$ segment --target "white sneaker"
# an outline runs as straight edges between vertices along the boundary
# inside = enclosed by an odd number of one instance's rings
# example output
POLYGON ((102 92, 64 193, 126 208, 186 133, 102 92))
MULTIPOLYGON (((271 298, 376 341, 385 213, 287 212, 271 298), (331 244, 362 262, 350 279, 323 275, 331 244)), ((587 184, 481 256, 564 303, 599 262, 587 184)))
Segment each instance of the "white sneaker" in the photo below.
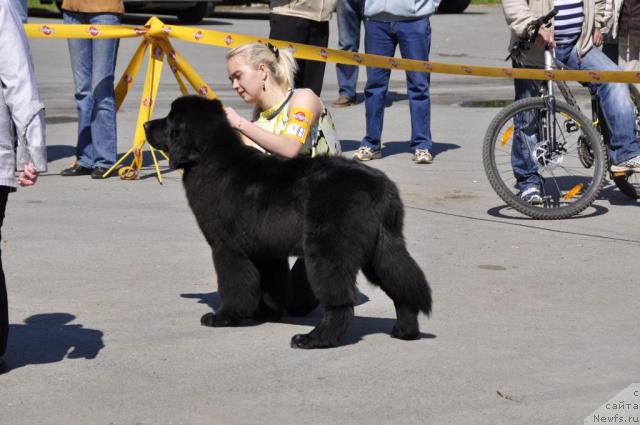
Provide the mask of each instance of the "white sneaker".
POLYGON ((540 191, 537 187, 533 186, 526 189, 520 194, 520 198, 524 201, 532 205, 539 205, 543 204, 543 199, 540 191))
POLYGON ((619 164, 611 165, 611 172, 625 172, 627 171, 640 172, 640 155, 634 157, 619 164))
POLYGON ((368 161, 382 158, 381 150, 374 150, 369 147, 359 147, 353 156, 353 160, 354 159, 361 161, 368 161))
POLYGON ((433 157, 429 150, 425 149, 415 149, 415 151, 413 157, 413 161, 418 164, 431 164, 433 161, 433 157))

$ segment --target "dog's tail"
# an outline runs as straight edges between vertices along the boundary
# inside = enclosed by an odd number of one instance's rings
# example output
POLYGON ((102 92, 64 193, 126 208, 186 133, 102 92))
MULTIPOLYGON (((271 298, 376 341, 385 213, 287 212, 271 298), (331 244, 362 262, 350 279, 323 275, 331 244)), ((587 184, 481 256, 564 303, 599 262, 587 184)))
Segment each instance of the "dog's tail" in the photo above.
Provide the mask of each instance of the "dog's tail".
POLYGON ((386 200, 376 245, 371 262, 362 270, 366 277, 374 284, 380 286, 396 305, 404 306, 415 312, 421 311, 427 315, 431 312, 432 305, 431 290, 423 272, 407 250, 402 232, 404 210, 397 189, 386 192, 391 196, 386 200))

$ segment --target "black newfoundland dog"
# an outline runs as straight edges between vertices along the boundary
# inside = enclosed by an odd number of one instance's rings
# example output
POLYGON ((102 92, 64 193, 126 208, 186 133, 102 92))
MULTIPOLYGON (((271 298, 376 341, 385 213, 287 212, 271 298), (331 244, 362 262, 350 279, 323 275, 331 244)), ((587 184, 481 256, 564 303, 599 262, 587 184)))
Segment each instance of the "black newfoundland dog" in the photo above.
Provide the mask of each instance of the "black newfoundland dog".
POLYGON ((324 317, 310 333, 295 335, 291 342, 292 348, 336 347, 354 315, 357 273, 361 269, 370 282, 381 287, 394 302, 397 318, 390 335, 402 339, 419 338, 418 313, 422 312, 428 315, 431 309, 431 292, 423 273, 406 249, 403 237, 403 207, 396 185, 381 172, 349 159, 338 157, 298 157, 290 159, 266 155, 244 144, 235 130, 230 127, 220 101, 193 96, 175 99, 168 117, 147 122, 145 128, 148 142, 155 148, 168 152, 171 167, 184 169, 183 181, 188 201, 201 230, 212 249, 221 305, 215 313, 207 313, 200 319, 203 326, 235 326, 244 318, 263 320, 278 320, 285 310, 294 315, 305 315, 317 305, 316 298, 324 307, 324 317), (303 257, 307 275, 295 280, 289 277, 288 256, 303 257))

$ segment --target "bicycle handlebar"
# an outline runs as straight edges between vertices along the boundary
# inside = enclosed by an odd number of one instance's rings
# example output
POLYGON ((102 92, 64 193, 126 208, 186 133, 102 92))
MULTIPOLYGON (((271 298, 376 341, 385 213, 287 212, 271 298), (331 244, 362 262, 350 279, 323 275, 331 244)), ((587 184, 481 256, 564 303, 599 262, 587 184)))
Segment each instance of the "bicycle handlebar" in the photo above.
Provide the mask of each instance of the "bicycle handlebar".
POLYGON ((540 28, 544 25, 546 26, 557 14, 558 12, 555 8, 546 15, 538 18, 532 22, 528 26, 528 30, 529 36, 527 40, 530 43, 534 43, 537 37, 540 28))
POLYGON ((526 35, 512 45, 510 50, 510 54, 506 59, 518 57, 521 51, 531 49, 531 47, 535 42, 540 29, 543 25, 545 26, 557 15, 558 11, 554 8, 552 11, 545 15, 536 19, 528 24, 526 32, 526 35))

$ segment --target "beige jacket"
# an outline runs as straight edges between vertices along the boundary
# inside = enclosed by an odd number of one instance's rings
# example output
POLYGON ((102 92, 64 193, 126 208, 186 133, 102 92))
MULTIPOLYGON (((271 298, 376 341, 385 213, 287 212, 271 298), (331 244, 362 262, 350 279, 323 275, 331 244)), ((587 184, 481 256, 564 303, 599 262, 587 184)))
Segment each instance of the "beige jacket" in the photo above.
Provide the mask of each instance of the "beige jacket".
POLYGON ((336 9, 337 0, 271 0, 270 4, 271 4, 272 13, 282 15, 298 17, 320 22, 330 21, 332 12, 336 9))
POLYGON ((97 13, 115 13, 120 14, 124 13, 124 7, 123 0, 99 0, 101 1, 93 0, 63 0, 62 9, 74 12, 97 13))
MULTIPOLYGON (((510 46, 521 37, 525 35, 528 24, 538 17, 543 16, 550 12, 553 8, 553 0, 502 0, 503 9, 508 26, 511 32, 511 37, 510 46)), ((599 29, 605 26, 608 17, 606 11, 606 0, 583 0, 584 14, 584 19, 581 34, 577 42, 577 47, 578 55, 582 56, 588 52, 593 46, 592 35, 595 28, 599 29)), ((523 61, 525 65, 540 67, 544 66, 543 48, 533 47, 527 52, 523 52, 523 61)))

